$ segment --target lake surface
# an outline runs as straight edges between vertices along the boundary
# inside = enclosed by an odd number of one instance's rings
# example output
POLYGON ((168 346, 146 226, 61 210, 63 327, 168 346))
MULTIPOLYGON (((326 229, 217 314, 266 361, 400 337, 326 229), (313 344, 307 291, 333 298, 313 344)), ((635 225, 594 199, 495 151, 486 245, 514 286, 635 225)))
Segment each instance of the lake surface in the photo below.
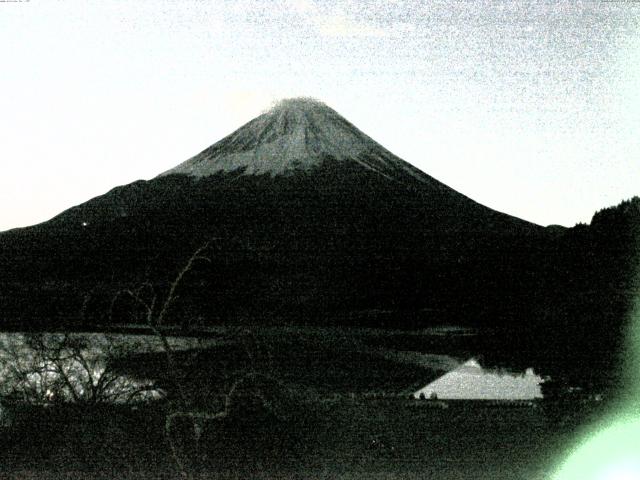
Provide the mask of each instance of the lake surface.
MULTIPOLYGON (((531 371, 517 375, 504 372, 486 371, 474 363, 474 369, 464 364, 467 358, 425 352, 435 344, 427 340, 445 335, 444 343, 459 335, 466 336, 474 333, 461 329, 444 329, 435 331, 390 333, 376 330, 355 330, 262 328, 254 332, 237 333, 229 344, 229 331, 220 330, 204 332, 198 337, 165 336, 177 359, 184 361, 181 351, 198 352, 197 362, 188 364, 193 376, 202 379, 211 377, 211 372, 233 373, 240 370, 260 371, 286 382, 291 382, 330 393, 344 391, 388 391, 398 394, 409 389, 427 386, 413 395, 418 396, 458 399, 502 399, 509 400, 541 398, 541 377, 531 371), (397 380, 396 384, 388 385, 390 374, 397 380)), ((0 397, 22 402, 40 404, 69 402, 86 403, 132 403, 163 398, 167 394, 157 383, 162 376, 166 379, 165 346, 158 335, 122 333, 0 333, 0 397), (149 360, 151 367, 142 368, 149 360)))

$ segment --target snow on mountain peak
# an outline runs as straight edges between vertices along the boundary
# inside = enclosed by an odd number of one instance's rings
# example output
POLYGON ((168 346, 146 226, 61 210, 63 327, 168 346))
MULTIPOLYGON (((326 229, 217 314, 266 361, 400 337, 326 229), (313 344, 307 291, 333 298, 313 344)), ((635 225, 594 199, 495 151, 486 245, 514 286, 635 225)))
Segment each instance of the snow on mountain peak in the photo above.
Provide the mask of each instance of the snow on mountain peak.
POLYGON ((274 176, 298 170, 309 170, 327 159, 340 162, 347 161, 355 162, 366 169, 376 171, 385 176, 393 176, 399 169, 417 179, 425 175, 396 157, 359 130, 334 110, 318 100, 305 97, 283 99, 270 109, 212 146, 174 168, 162 174, 185 174, 198 177, 208 176, 216 173, 242 170, 245 175, 268 174, 274 176))
POLYGON ((327 110, 331 111, 333 110, 320 100, 310 97, 292 97, 279 100, 265 113, 272 112, 282 111, 297 112, 301 112, 313 110, 327 110))

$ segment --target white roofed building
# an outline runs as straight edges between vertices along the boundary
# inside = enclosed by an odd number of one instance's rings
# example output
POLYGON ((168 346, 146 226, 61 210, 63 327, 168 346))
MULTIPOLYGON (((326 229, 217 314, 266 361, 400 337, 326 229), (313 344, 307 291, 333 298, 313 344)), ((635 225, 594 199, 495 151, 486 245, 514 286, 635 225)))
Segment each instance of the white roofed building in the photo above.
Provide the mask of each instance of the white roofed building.
POLYGON ((475 359, 471 359, 427 385, 413 394, 414 398, 464 400, 530 400, 543 398, 540 385, 543 381, 542 377, 534 373, 533 369, 527 369, 524 374, 516 374, 486 370, 475 359))

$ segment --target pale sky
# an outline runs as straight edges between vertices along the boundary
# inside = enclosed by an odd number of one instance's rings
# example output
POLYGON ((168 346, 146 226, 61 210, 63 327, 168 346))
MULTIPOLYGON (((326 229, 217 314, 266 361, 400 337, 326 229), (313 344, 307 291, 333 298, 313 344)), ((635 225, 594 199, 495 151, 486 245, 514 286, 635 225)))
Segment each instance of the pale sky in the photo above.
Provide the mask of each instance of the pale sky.
POLYGON ((37 223, 124 183, 153 177, 183 161, 240 127, 280 98, 308 95, 322 100, 392 152, 464 194, 488 206, 543 225, 588 222, 595 211, 640 193, 640 1, 424 1, 316 2, 312 0, 234 1, 33 1, 0 3, 0 230, 37 223))

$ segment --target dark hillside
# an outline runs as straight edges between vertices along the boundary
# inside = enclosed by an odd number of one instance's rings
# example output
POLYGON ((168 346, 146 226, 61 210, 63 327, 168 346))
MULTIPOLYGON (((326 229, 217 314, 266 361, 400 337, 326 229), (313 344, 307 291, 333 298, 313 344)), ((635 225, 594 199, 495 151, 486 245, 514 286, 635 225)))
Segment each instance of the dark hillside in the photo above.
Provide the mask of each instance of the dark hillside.
MULTIPOLYGON (((207 322, 233 321, 240 314, 260 321, 329 322, 336 316, 360 310, 429 310, 445 317, 417 319, 418 322, 442 321, 481 322, 503 321, 525 307, 532 286, 527 278, 547 246, 543 229, 482 207, 466 198, 420 190, 419 185, 399 185, 369 171, 341 166, 338 176, 335 164, 331 160, 307 173, 290 176, 245 176, 238 174, 218 174, 199 179, 178 174, 120 187, 36 227, 4 233, 1 238, 5 281, 23 293, 6 295, 5 319, 32 322, 75 322, 87 297, 89 305, 121 288, 145 282, 166 283, 196 248, 210 240, 212 264, 191 276, 196 285, 190 293, 207 322), (55 303, 44 300, 55 289, 55 303), (35 303, 27 299, 43 298, 35 303)), ((97 304, 83 321, 103 323, 97 304)))
POLYGON ((607 389, 619 385, 621 366, 632 303, 639 293, 638 274, 640 270, 640 198, 635 197, 616 206, 601 210, 595 214, 590 225, 580 224, 566 231, 558 238, 550 256, 543 263, 538 281, 544 291, 545 301, 535 305, 535 313, 530 321, 521 324, 518 336, 507 330, 502 337, 497 335, 492 349, 501 352, 494 357, 513 357, 508 360, 513 365, 512 358, 533 359, 542 371, 548 372, 555 378, 583 384, 599 389, 607 389), (504 349, 505 344, 512 347, 504 349))

